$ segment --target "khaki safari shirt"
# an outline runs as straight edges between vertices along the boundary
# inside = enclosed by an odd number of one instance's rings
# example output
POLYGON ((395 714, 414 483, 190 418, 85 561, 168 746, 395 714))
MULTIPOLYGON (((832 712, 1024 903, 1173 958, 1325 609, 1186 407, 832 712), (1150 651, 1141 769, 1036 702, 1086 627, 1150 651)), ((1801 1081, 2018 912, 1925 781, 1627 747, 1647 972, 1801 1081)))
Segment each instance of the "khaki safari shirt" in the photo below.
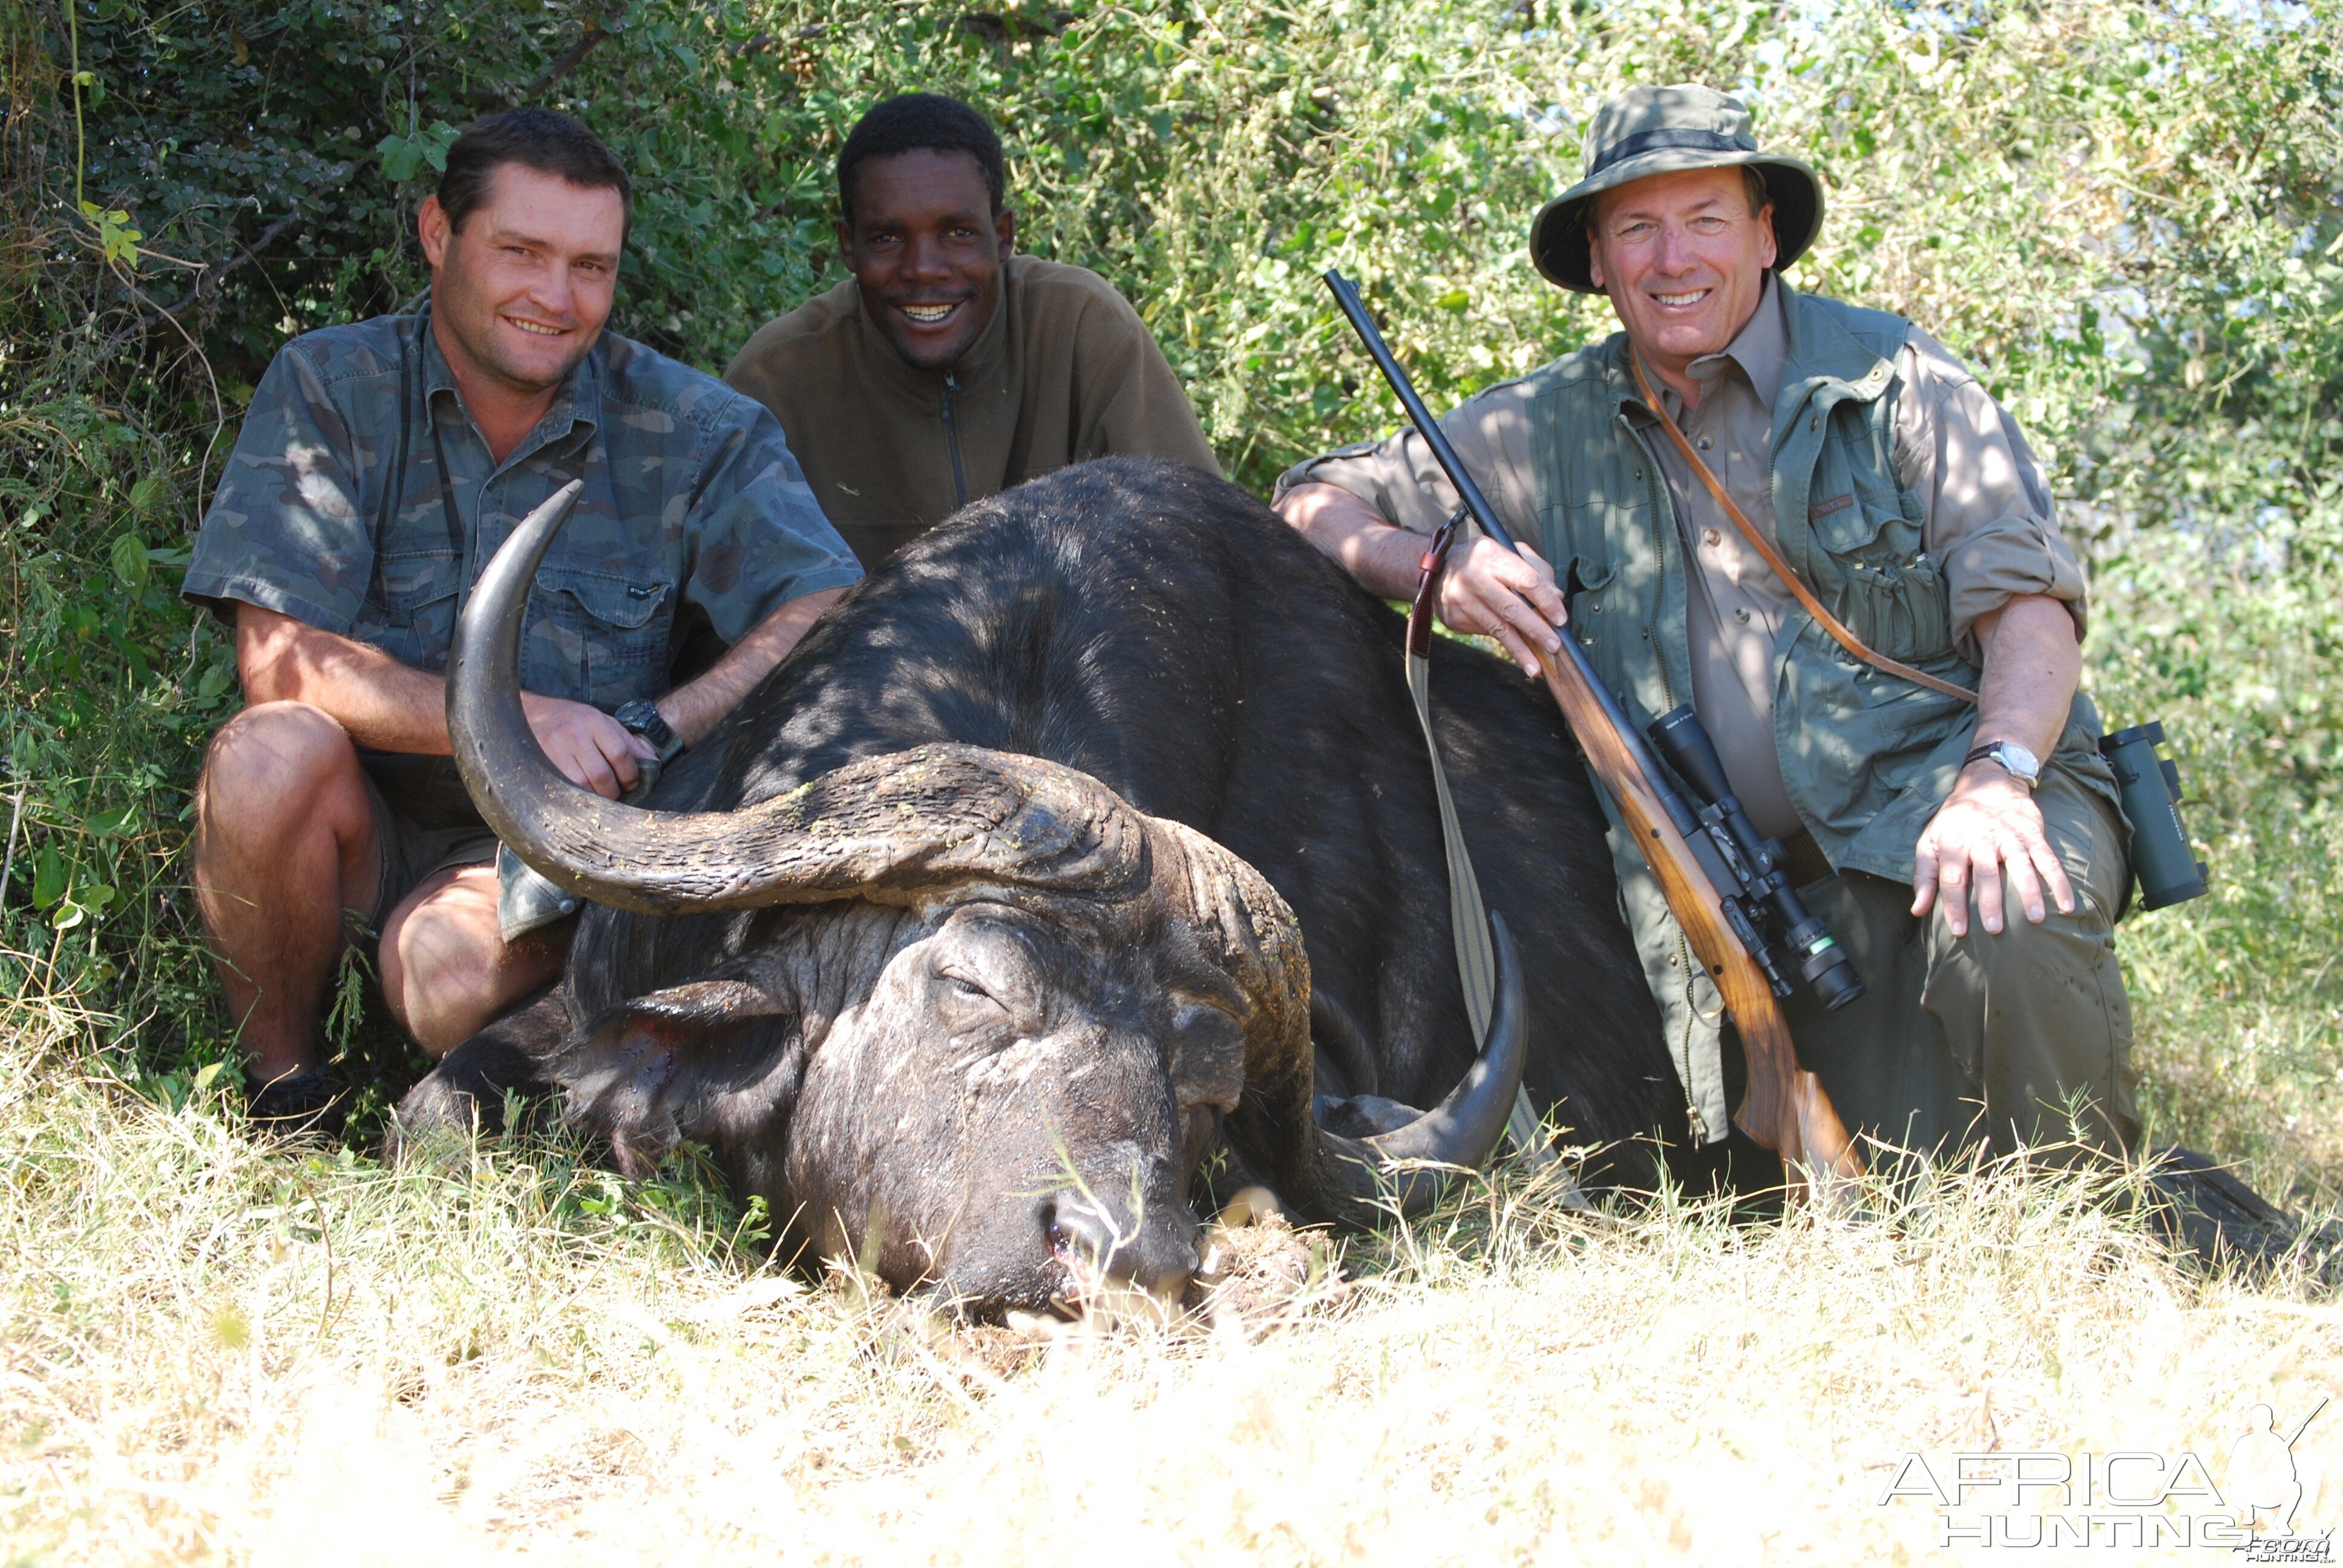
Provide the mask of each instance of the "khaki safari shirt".
POLYGON ((307 333, 280 349, 256 392, 194 550, 183 592, 227 616, 227 600, 253 604, 379 648, 430 674, 444 671, 459 607, 477 576, 522 518, 574 478, 586 487, 543 562, 525 611, 520 674, 525 689, 608 709, 669 691, 679 662, 706 663, 790 598, 857 581, 861 570, 816 505, 778 427, 763 409, 708 376, 605 330, 535 429, 499 464, 474 427, 428 326, 424 309, 307 333))
POLYGON ((725 381, 764 405, 779 420, 820 506, 867 567, 877 563, 960 507, 1072 463, 1115 455, 1155 456, 1219 474, 1218 464, 1180 385, 1138 314, 1106 280, 1083 268, 1017 255, 1005 263, 1000 307, 962 360, 947 372, 907 366, 863 308, 858 283, 850 277, 756 332, 728 367, 725 381))
MULTIPOLYGON (((1894 460, 1896 481, 1922 500, 1924 548, 1946 567, 1956 648, 1972 664, 1979 663, 1974 623, 2019 595, 2043 594, 2066 603, 2082 635, 2086 590, 2078 564, 2060 534, 2044 475, 2014 420, 1940 343, 1913 326, 1898 352, 1894 460)), ((1694 707, 1715 743, 1735 791, 1760 832, 1785 838, 1803 829, 1784 783, 1773 727, 1777 637, 1795 600, 1701 485, 1673 442, 1655 435, 1649 444, 1664 472, 1686 558, 1698 563, 1687 605, 1694 707)), ((1768 446, 1788 349, 1779 284, 1770 276, 1754 317, 1725 351, 1694 361, 1689 371, 1704 390, 1690 414, 1655 374, 1650 377, 1674 418, 1752 524, 1776 543, 1768 446)), ((1433 532, 1454 510, 1457 499, 1420 437, 1411 429, 1377 445, 1360 444, 1295 467, 1279 478, 1277 495, 1306 481, 1333 484, 1364 499, 1393 523, 1417 532, 1433 532)), ((1515 380, 1487 388, 1443 418, 1443 427, 1502 519, 1523 540, 1540 537, 1531 475, 1528 383, 1515 380)))

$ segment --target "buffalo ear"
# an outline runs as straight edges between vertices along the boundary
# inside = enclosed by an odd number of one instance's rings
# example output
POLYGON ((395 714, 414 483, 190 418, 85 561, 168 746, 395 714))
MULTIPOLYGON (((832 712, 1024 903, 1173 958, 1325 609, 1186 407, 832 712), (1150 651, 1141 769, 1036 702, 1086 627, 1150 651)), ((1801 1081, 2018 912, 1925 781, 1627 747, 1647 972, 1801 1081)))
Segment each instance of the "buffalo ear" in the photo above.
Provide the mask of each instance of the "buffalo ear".
POLYGON ((707 980, 663 990, 610 1008, 577 1032, 549 1065, 549 1075, 564 1093, 566 1119, 606 1133, 624 1175, 645 1177, 684 1138, 725 1144, 770 1126, 792 1103, 804 1060, 794 1003, 739 980, 707 980))

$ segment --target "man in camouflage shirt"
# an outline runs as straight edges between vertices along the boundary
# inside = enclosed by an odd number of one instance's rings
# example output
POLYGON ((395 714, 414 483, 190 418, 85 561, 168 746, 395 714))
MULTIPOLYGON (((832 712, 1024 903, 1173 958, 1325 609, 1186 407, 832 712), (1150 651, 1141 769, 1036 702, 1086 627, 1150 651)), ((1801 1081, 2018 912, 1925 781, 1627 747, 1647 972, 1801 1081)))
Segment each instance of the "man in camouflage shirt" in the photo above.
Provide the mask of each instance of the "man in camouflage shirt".
POLYGON ((496 842, 451 770, 442 678, 458 611, 472 581, 523 516, 575 478, 586 488, 538 577, 522 634, 523 702, 538 741, 572 781, 612 797, 635 785, 645 765, 705 735, 785 654, 860 570, 818 508, 773 418, 749 397, 603 328, 631 208, 628 176, 599 141, 568 116, 522 108, 478 121, 451 147, 441 187, 418 216, 433 288, 421 309, 303 336, 280 351, 256 394, 196 548, 184 591, 233 621, 246 707, 214 739, 198 789, 194 879, 200 910, 250 1064, 256 1119, 328 1112, 334 1091, 318 1061, 320 1003, 351 923, 378 932, 377 970, 390 1010, 427 1051, 440 1055, 558 972, 568 921, 507 940, 499 926, 496 842))

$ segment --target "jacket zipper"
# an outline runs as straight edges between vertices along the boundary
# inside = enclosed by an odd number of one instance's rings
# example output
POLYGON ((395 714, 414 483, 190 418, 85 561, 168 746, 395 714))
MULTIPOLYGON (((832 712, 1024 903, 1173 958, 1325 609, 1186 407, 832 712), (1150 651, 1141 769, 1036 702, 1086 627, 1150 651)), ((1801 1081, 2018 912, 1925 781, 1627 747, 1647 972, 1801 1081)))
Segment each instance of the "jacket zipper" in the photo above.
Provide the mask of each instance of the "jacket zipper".
POLYGON ((965 507, 969 500, 954 412, 953 398, 959 388, 955 375, 948 370, 945 377, 941 402, 941 419, 945 427, 955 490, 955 507, 965 507))

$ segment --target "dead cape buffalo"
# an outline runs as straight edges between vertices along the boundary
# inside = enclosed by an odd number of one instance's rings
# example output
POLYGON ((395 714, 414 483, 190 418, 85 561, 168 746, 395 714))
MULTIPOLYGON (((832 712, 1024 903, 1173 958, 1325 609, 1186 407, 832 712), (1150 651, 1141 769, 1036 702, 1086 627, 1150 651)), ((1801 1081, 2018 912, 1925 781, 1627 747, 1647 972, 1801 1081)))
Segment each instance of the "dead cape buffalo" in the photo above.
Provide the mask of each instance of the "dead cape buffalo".
MULTIPOLYGON (((518 610, 558 514, 525 522, 479 581, 458 638, 449 702, 459 764, 490 822, 524 859, 589 900, 558 990, 458 1049, 400 1107, 402 1135, 487 1114, 503 1086, 546 1086, 631 1170, 683 1139, 707 1145, 741 1193, 761 1195, 814 1248, 870 1258, 890 1285, 935 1289, 980 1312, 1064 1300, 1081 1255, 1159 1294, 1180 1290, 1197 1265, 1198 1224, 1188 1201, 1202 1161, 1270 1185, 1307 1217, 1371 1221, 1397 1158, 1480 1164, 1495 1146, 1521 1067, 1534 1101, 1589 1141, 1681 1135, 1682 1102, 1616 903, 1597 804, 1554 708, 1505 663, 1442 641, 1432 678, 1439 734, 1488 900, 1518 942, 1484 1056, 1469 1032, 1454 966, 1433 784, 1401 669, 1401 623, 1247 494, 1182 467, 1120 458, 1077 467, 970 508, 876 572, 637 809, 568 786, 535 748, 514 691, 518 610)), ((1645 1145, 1628 1145, 1614 1175, 1647 1176, 1645 1145)), ((1400 1175, 1400 1198, 1420 1201, 1428 1182, 1400 1175)))

